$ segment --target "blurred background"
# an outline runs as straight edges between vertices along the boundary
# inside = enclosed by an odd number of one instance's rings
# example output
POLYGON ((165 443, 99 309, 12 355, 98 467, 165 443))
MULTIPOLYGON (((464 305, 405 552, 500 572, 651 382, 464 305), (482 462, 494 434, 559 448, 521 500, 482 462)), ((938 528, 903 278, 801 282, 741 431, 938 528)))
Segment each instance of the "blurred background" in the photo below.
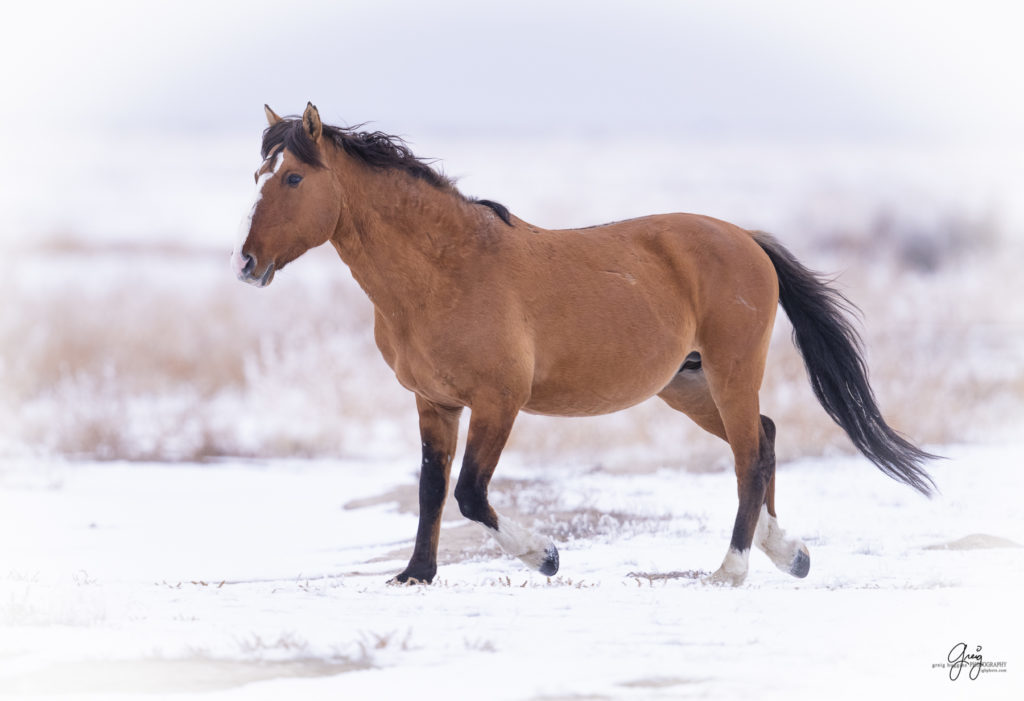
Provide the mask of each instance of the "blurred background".
MULTIPOLYGON (((927 445, 1010 440, 1024 418, 1024 284, 1018 270, 1024 243, 1024 45, 1019 41, 1020 9, 1011 2, 634 2, 628 3, 524 1, 497 6, 467 2, 35 2, 8 9, 0 78, 5 164, 0 171, 0 241, 6 286, 0 309, 0 456, 10 461, 41 457, 174 461, 248 457, 408 456, 414 466, 419 445, 413 399, 395 381, 372 343, 372 308, 331 249, 315 249, 262 291, 235 282, 226 265, 240 217, 248 210, 267 102, 281 115, 298 113, 311 99, 326 122, 395 132, 458 181, 464 194, 498 200, 529 222, 550 228, 582 226, 658 212, 693 211, 773 232, 810 266, 838 274, 838 284, 861 308, 875 390, 892 425, 927 445)), ((655 400, 625 413, 594 419, 521 418, 508 448, 527 461, 588 461, 613 470, 727 467, 726 449, 655 400)), ((778 422, 781 459, 852 450, 813 400, 781 314, 761 405, 778 422)))

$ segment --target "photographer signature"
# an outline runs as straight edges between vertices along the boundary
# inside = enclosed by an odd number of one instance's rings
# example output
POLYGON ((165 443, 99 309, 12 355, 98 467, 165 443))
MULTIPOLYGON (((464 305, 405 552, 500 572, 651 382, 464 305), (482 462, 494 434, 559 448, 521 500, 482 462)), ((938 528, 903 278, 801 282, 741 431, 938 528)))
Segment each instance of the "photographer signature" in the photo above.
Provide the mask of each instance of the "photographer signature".
POLYGON ((972 680, 977 680, 982 667, 983 658, 981 653, 982 649, 981 645, 976 646, 974 652, 968 652, 968 647, 966 643, 960 642, 953 646, 948 655, 947 659, 950 664, 949 673, 949 677, 951 681, 956 681, 959 677, 964 667, 968 667, 968 677, 972 680))

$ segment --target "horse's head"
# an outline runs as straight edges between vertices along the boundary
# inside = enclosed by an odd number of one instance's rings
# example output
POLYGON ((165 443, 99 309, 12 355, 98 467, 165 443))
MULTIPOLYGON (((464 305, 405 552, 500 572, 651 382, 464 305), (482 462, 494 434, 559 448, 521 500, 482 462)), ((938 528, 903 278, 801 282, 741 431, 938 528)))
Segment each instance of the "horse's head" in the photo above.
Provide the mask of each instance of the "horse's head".
POLYGON ((323 142, 323 128, 317 109, 310 102, 301 119, 282 119, 265 105, 269 125, 264 134, 263 162, 255 173, 256 191, 251 209, 240 224, 238 243, 232 254, 231 267, 239 279, 260 287, 268 285, 277 271, 309 249, 327 242, 337 226, 341 208, 339 185, 322 156, 323 142))

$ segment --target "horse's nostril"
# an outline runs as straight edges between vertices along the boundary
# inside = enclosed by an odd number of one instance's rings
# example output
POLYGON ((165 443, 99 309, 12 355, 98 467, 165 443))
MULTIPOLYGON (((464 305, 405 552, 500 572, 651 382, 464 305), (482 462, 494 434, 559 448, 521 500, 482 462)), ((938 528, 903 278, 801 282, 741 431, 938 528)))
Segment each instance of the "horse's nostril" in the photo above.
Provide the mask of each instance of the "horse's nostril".
POLYGON ((247 275, 251 273, 255 267, 256 261, 254 257, 248 254, 243 253, 242 258, 244 262, 244 265, 242 269, 242 274, 247 275))

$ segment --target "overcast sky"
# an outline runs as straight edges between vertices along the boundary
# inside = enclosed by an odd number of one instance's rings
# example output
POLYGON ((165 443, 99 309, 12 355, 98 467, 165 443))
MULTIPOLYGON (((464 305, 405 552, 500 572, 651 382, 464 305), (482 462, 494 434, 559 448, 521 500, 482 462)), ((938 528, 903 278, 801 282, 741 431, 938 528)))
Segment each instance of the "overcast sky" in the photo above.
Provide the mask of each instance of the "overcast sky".
POLYGON ((5 120, 90 129, 251 130, 262 124, 261 105, 267 101, 281 114, 297 112, 312 99, 330 122, 349 123, 368 121, 391 130, 494 133, 505 131, 602 132, 633 129, 699 135, 835 138, 959 138, 1023 133, 1024 107, 1019 72, 1024 63, 1019 2, 793 1, 674 2, 647 0, 609 3, 518 0, 514 3, 375 1, 327 2, 225 2, 181 0, 174 2, 33 2, 6 9, 6 39, 0 44, 5 120))
MULTIPOLYGON (((1024 98, 1019 73, 1024 60, 1019 3, 994 1, 654 0, 562 2, 550 0, 414 2, 410 0, 74 1, 37 0, 4 7, 4 39, 0 44, 0 127, 5 135, 5 168, 0 170, 0 245, 54 236, 228 240, 248 203, 265 101, 282 115, 299 113, 311 99, 329 124, 363 124, 409 138, 419 155, 445 157, 442 165, 474 193, 508 200, 522 213, 565 225, 643 214, 639 203, 604 209, 565 187, 550 198, 576 206, 580 217, 561 216, 540 206, 536 167, 567 168, 549 153, 546 164, 503 164, 517 139, 537 139, 537 144, 639 145, 669 151, 683 143, 734 146, 742 156, 730 169, 738 178, 754 160, 769 185, 783 177, 792 159, 766 164, 757 159, 758 148, 770 143, 803 157, 803 168, 832 173, 843 169, 820 144, 893 155, 901 148, 971 147, 992 165, 970 170, 958 161, 943 168, 995 202, 1018 201, 1019 194, 989 195, 1015 187, 1001 174, 1020 157, 1024 140, 1024 98), (970 173, 990 175, 983 185, 970 173)), ((692 192, 644 205, 660 212, 701 205, 692 192)), ((655 181, 637 175, 629 192, 647 194, 655 181)), ((939 157, 916 157, 917 170, 938 170, 939 157)), ((610 163, 606 153, 599 167, 643 169, 641 162, 610 163)), ((694 182, 711 189, 699 165, 690 160, 694 182)), ((746 197, 737 182, 722 182, 716 187, 746 197)), ((586 196, 605 202, 604 191, 592 184, 586 196)), ((884 159, 873 158, 869 169, 885 171, 884 159)), ((734 205, 715 212, 735 217, 734 205)))

